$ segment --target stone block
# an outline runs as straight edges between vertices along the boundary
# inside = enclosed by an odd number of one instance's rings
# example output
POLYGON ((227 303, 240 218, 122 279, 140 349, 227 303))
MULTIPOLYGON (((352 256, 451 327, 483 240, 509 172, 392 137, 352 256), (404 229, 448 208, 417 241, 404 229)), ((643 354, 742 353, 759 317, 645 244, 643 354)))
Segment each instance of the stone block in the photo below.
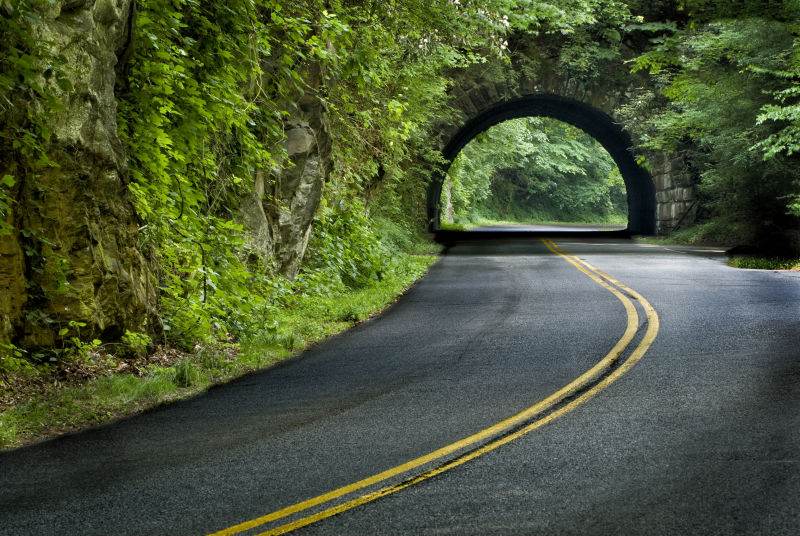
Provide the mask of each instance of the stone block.
POLYGON ((669 202, 667 203, 659 203, 657 206, 657 219, 661 221, 670 221, 674 219, 675 209, 674 203, 669 202))
POLYGON ((676 189, 676 201, 682 201, 688 203, 692 202, 695 198, 695 187, 685 187, 676 189))
POLYGON ((489 82, 484 85, 487 97, 487 98, 493 105, 499 103, 502 99, 501 95, 502 93, 498 91, 498 84, 489 82))
POLYGON ((669 190, 673 188, 672 177, 667 173, 660 172, 653 175, 654 185, 657 191, 664 191, 669 190))
POLYGON ((477 87, 472 89, 468 92, 468 97, 471 104, 479 114, 488 108, 490 104, 481 87, 477 87))
POLYGON ((459 87, 455 87, 453 91, 455 96, 454 106, 465 113, 469 118, 477 115, 478 111, 467 94, 459 87))

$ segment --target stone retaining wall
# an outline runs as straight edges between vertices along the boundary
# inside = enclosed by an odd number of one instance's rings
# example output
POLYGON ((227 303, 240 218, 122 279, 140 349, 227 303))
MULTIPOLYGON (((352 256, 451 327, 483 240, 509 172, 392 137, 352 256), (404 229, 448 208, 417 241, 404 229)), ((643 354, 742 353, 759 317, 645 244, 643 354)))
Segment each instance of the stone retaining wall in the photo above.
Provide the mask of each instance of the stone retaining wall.
POLYGON ((651 172, 656 189, 657 212, 656 217, 656 230, 658 235, 667 235, 676 230, 682 225, 690 222, 696 209, 696 179, 686 163, 685 156, 681 154, 659 152, 651 155, 649 159, 652 167, 651 172))

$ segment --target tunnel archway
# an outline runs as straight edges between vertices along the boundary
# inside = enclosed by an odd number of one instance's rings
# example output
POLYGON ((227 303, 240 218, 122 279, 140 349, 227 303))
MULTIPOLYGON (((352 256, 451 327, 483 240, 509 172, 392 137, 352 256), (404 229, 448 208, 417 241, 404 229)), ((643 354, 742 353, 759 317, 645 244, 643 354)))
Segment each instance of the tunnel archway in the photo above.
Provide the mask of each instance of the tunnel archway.
POLYGON ((556 95, 528 95, 527 96, 502 102, 489 108, 468 121, 445 142, 442 154, 446 162, 445 167, 433 177, 428 189, 427 207, 429 224, 432 231, 440 229, 441 205, 441 193, 446 171, 457 155, 474 137, 491 127, 506 120, 534 116, 550 117, 570 124, 584 131, 598 141, 608 152, 618 167, 626 186, 628 207, 628 230, 634 234, 653 235, 656 231, 656 199, 654 182, 648 171, 638 164, 632 154, 630 136, 609 115, 585 103, 556 95))

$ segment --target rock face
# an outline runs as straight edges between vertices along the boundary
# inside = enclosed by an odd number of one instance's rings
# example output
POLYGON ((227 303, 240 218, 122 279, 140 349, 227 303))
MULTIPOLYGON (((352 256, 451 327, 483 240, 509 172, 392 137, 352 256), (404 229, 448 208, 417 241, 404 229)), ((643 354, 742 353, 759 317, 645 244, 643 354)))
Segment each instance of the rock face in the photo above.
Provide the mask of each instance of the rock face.
POLYGON ((152 325, 152 311, 156 297, 152 274, 138 244, 138 220, 128 196, 125 157, 117 132, 114 89, 118 59, 129 45, 133 0, 57 0, 49 5, 36 29, 39 40, 51 42, 58 53, 65 55, 70 69, 67 73, 74 90, 60 96, 66 108, 52 122, 53 135, 47 147, 50 158, 59 164, 34 177, 17 174, 16 204, 10 217, 17 233, 0 241, 0 284, 5 289, 0 300, 0 341, 31 347, 55 345, 58 331, 72 321, 85 323, 80 336, 114 339, 126 331, 147 331, 152 325), (25 315, 38 308, 43 315, 25 315), (41 254, 26 255, 24 249, 41 254))
MULTIPOLYGON (((0 340, 0 344, 9 344, 14 330, 14 325, 19 323, 23 315, 22 311, 26 300, 25 285, 25 271, 24 256, 18 236, 16 234, 9 236, 0 236, 0 290, 0 340)), ((13 220, 14 212, 14 206, 8 217, 9 222, 13 220)))
POLYGON ((301 98, 300 105, 291 119, 285 122, 285 137, 283 144, 289 164, 270 174, 262 171, 256 172, 254 192, 243 202, 241 217, 250 233, 251 245, 266 267, 293 279, 297 274, 308 243, 314 216, 320 202, 324 185, 327 180, 333 165, 331 150, 332 142, 326 110, 323 104, 313 96, 301 98))

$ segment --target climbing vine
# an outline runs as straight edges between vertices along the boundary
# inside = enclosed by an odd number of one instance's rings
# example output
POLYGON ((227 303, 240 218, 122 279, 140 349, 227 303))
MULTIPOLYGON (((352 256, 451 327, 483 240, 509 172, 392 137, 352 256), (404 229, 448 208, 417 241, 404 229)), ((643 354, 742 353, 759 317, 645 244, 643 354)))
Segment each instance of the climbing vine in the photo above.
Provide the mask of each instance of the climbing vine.
POLYGON ((130 157, 131 180, 130 188, 137 211, 145 221, 141 233, 143 246, 157 252, 163 328, 184 342, 227 328, 220 323, 233 309, 246 309, 247 301, 237 298, 249 294, 247 286, 253 279, 240 260, 244 243, 241 226, 233 220, 237 196, 250 186, 252 170, 270 164, 272 155, 257 137, 257 132, 267 130, 275 140, 281 132, 277 118, 264 117, 256 104, 255 81, 260 73, 259 59, 270 50, 259 34, 253 12, 258 6, 248 0, 219 3, 161 0, 141 1, 134 34, 135 50, 119 92, 119 131, 130 157))

